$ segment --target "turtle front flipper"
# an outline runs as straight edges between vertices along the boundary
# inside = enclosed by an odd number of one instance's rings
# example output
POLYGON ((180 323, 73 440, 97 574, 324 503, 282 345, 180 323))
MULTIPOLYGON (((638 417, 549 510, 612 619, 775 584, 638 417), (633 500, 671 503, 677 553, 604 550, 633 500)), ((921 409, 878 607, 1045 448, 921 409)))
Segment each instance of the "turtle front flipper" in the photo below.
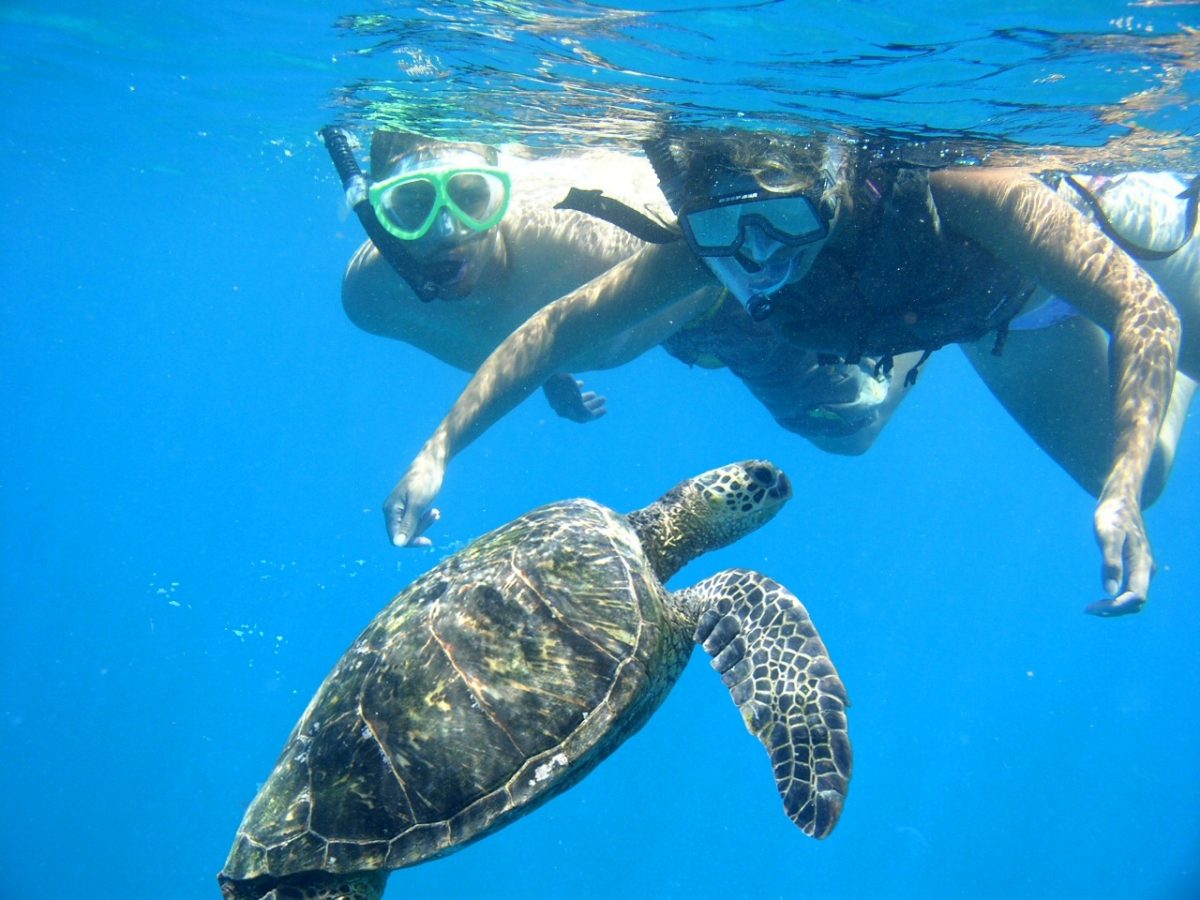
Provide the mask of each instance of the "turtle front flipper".
POLYGON ((722 676, 749 729, 766 746, 786 813, 807 834, 822 839, 832 832, 841 813, 851 776, 852 754, 847 729, 848 694, 804 605, 785 587, 758 572, 731 568, 679 593, 684 608, 697 613, 695 639, 713 659, 711 664, 722 676))

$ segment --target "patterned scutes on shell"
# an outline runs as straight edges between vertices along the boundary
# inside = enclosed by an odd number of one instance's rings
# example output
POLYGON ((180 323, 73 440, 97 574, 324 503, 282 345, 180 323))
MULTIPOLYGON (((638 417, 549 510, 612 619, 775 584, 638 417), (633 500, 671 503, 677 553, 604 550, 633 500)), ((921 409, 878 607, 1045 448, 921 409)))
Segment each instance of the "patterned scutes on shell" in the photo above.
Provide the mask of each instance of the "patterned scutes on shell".
POLYGON ((318 870, 337 873, 407 866, 454 850, 526 813, 579 780, 651 715, 683 668, 692 644, 670 621, 665 592, 645 562, 636 536, 622 517, 589 501, 578 500, 544 506, 486 535, 417 580, 376 617, 331 672, 294 731, 272 775, 248 810, 223 874, 236 879, 318 870))

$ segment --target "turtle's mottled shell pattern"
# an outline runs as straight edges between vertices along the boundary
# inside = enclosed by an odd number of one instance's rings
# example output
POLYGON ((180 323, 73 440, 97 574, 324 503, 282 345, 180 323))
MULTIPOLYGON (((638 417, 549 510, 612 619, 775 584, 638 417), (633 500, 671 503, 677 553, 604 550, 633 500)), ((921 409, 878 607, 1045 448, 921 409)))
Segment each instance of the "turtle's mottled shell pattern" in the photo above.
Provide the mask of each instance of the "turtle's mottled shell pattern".
POLYGON ((375 618, 328 676, 292 734, 273 773, 247 811, 223 875, 241 879, 319 869, 334 873, 403 867, 451 851, 525 813, 578 781, 647 719, 665 697, 690 655, 692 625, 676 620, 664 590, 645 559, 638 537, 623 517, 590 501, 577 500, 541 507, 481 538, 416 581, 375 618))

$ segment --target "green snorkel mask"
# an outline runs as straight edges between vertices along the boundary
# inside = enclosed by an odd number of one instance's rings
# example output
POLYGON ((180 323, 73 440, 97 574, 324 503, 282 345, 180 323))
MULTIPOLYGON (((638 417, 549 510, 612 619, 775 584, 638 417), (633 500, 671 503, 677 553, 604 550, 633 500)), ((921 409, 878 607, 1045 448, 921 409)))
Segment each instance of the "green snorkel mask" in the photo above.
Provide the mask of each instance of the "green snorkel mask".
POLYGON ((505 215, 510 201, 511 183, 508 173, 493 166, 478 165, 460 166, 442 165, 399 172, 370 185, 366 194, 379 222, 389 233, 400 240, 411 241, 425 236, 433 226, 442 210, 446 210, 454 221, 475 232, 483 232, 497 225, 505 215))
MULTIPOLYGON (((498 223, 507 209, 510 190, 508 175, 489 164, 495 161, 487 147, 477 153, 463 153, 472 165, 418 168, 417 162, 373 184, 359 167, 346 130, 329 125, 319 132, 342 183, 348 205, 355 213, 374 246, 422 302, 431 302, 439 296, 439 282, 405 245, 429 232, 444 207, 453 219, 469 229, 482 232, 498 223), (488 199, 482 199, 481 187, 485 187, 488 199)), ((413 136, 397 133, 375 135, 388 139, 380 142, 380 159, 376 160, 376 140, 371 141, 373 162, 385 163, 387 156, 412 144, 413 136)))

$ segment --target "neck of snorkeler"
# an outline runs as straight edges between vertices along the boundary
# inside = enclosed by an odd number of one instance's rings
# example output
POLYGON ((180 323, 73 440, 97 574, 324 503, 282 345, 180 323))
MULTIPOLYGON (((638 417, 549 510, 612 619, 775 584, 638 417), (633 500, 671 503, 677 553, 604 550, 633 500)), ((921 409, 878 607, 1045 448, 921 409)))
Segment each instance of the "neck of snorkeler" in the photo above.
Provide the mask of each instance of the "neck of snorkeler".
POLYGON ((377 250, 422 301, 461 299, 469 294, 489 266, 503 260, 504 246, 497 226, 507 211, 510 193, 509 175, 498 167, 496 150, 481 144, 435 141, 411 133, 378 131, 372 137, 370 179, 360 171, 344 130, 326 127, 321 134, 343 181, 347 199, 377 250))
POLYGON ((757 321, 771 314, 771 296, 788 284, 802 279, 829 238, 839 210, 832 189, 839 171, 834 144, 798 145, 803 152, 790 156, 776 152, 779 147, 767 147, 760 158, 726 142, 693 150, 685 168, 679 165, 667 140, 650 142, 645 147, 690 248, 757 321))

